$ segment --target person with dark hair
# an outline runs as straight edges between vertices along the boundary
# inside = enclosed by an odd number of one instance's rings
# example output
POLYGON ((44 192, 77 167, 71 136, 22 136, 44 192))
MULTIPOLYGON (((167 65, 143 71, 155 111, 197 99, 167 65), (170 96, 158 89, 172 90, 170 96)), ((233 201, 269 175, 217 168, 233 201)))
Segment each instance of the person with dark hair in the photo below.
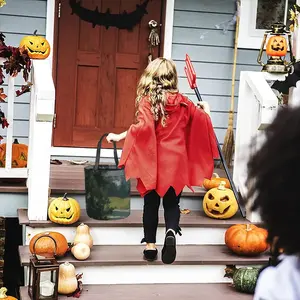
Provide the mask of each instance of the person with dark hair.
POLYGON ((287 107, 280 110, 273 122, 265 131, 265 140, 262 146, 251 158, 248 165, 248 201, 251 201, 252 205, 251 210, 259 212, 266 228, 268 231, 268 240, 274 253, 278 253, 278 264, 265 268, 261 273, 258 279, 255 292, 254 300, 300 300, 300 201, 300 107, 294 108, 287 107))

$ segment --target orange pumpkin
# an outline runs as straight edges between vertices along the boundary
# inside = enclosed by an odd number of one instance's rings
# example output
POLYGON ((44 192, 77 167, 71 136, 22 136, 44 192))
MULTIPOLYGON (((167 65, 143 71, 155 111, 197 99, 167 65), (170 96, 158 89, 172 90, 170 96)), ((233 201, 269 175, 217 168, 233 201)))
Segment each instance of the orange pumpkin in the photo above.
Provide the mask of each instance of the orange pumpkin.
POLYGON ((244 255, 251 256, 260 254, 268 249, 268 244, 266 240, 268 234, 267 230, 258 227, 252 224, 236 224, 227 229, 225 236, 225 243, 229 249, 230 249, 235 253, 240 255, 244 255))
POLYGON ((217 173, 213 173, 213 177, 210 179, 204 179, 203 183, 203 187, 207 190, 211 190, 210 189, 219 187, 220 183, 223 181, 225 181, 226 184, 225 185, 226 188, 230 188, 230 183, 228 179, 226 178, 220 178, 218 174, 217 173))
POLYGON ((267 43, 266 50, 267 55, 270 56, 281 57, 286 56, 287 52, 287 42, 285 37, 280 35, 276 35, 270 37, 267 43))
MULTIPOLYGON (((22 168, 27 167, 28 147, 27 145, 23 144, 19 144, 18 140, 16 138, 12 146, 12 168, 22 168)), ((0 167, 5 167, 6 149, 6 143, 0 145, 0 167)))
POLYGON ((58 232, 41 232, 43 233, 36 234, 30 241, 29 247, 32 254, 34 254, 46 257, 53 257, 54 255, 60 257, 60 256, 64 256, 67 251, 69 248, 67 241, 65 237, 65 236, 58 232), (55 248, 55 243, 56 242, 56 246, 55 248), (54 243, 53 238, 55 241, 55 242, 54 243), (35 245, 35 241, 37 241, 36 243, 35 245))

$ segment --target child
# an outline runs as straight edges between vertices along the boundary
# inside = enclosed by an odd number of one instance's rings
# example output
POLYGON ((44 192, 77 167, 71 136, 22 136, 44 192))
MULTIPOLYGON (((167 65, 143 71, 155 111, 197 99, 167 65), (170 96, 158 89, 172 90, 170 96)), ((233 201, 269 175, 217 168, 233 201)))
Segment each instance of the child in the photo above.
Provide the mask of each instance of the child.
POLYGON ((213 158, 218 156, 215 137, 209 115, 178 92, 178 81, 176 67, 172 61, 162 58, 157 58, 148 65, 141 77, 138 85, 136 102, 137 110, 137 124, 131 126, 127 132, 116 134, 110 133, 107 138, 108 142, 119 141, 126 137, 119 166, 125 168, 126 179, 137 178, 137 188, 144 200, 143 222, 144 234, 142 241, 147 243, 144 253, 144 258, 149 261, 156 260, 158 252, 155 244, 158 224, 158 213, 161 197, 163 202, 166 231, 164 246, 162 250, 162 261, 168 265, 176 259, 176 242, 175 237, 176 233, 181 234, 179 225, 180 213, 179 203, 182 190, 186 186, 201 186, 204 178, 211 178, 214 166, 213 158))
POLYGON ((300 177, 299 173, 300 165, 300 108, 293 109, 289 108, 285 108, 280 110, 274 121, 266 131, 266 139, 261 149, 253 156, 249 162, 249 175, 248 182, 253 183, 250 187, 248 200, 252 197, 253 201, 252 210, 259 210, 262 219, 268 231, 268 241, 277 254, 283 248, 284 254, 278 256, 279 263, 275 266, 271 266, 264 269, 259 276, 255 293, 254 300, 300 300, 300 294, 300 219, 299 214, 300 210, 299 187, 300 177))

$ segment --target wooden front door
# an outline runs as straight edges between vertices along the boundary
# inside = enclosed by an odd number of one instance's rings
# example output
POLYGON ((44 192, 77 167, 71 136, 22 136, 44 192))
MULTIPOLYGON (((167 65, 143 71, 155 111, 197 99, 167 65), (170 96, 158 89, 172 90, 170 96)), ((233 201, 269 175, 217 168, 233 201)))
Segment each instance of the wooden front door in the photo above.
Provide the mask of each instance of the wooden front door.
MULTIPOLYGON (((75 14, 71 15, 72 11, 68 0, 61 0, 60 17, 57 22, 57 28, 58 36, 57 41, 56 70, 56 121, 53 142, 54 146, 75 147, 96 147, 98 141, 102 134, 109 132, 121 133, 126 130, 134 120, 136 88, 137 82, 142 72, 147 65, 149 49, 148 38, 150 31, 148 23, 152 19, 162 24, 163 11, 163 0, 150 0, 147 7, 148 14, 144 15, 141 22, 134 27, 132 31, 111 27, 107 29, 103 26, 97 26, 93 28, 92 24, 82 20, 75 14)), ((98 5, 99 11, 105 12, 109 9, 111 13, 118 14, 124 11, 130 12, 136 9, 136 5, 144 2, 139 0, 82 0, 81 5, 86 8, 95 10, 98 5)), ((153 57, 162 55, 157 47, 153 57)), ((163 31, 161 26, 159 32, 163 31)))

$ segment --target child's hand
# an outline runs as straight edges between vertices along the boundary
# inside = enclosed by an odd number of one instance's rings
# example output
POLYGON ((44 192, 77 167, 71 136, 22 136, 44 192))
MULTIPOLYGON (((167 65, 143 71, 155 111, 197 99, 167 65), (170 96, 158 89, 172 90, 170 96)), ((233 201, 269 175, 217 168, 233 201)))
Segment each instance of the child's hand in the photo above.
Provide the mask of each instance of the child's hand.
POLYGON ((197 105, 198 107, 202 109, 210 116, 210 108, 208 103, 204 101, 200 101, 202 102, 198 102, 197 105))
POLYGON ((119 142, 120 140, 120 136, 119 134, 109 133, 107 137, 106 138, 109 144, 110 143, 115 142, 119 142))

